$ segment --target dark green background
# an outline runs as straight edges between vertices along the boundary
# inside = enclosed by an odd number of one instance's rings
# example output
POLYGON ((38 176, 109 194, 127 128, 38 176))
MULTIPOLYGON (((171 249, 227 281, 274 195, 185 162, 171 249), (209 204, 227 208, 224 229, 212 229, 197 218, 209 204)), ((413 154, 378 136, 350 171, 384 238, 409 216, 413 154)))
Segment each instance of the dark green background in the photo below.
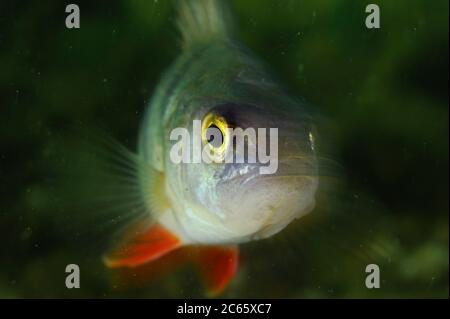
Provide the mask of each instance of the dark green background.
MULTIPOLYGON (((224 297, 448 297, 448 1, 374 1, 381 6, 381 30, 365 29, 365 6, 371 1, 273 1, 246 0, 232 2, 240 40, 270 65, 274 74, 281 79, 290 91, 303 97, 333 124, 334 132, 327 142, 335 149, 355 196, 365 194, 379 211, 374 216, 386 231, 376 235, 374 241, 389 243, 389 253, 382 267, 382 288, 369 291, 364 285, 365 272, 362 264, 344 253, 330 254, 330 249, 301 242, 309 257, 307 263, 292 250, 293 240, 270 240, 243 246, 244 265, 224 297)), ((128 146, 134 147, 142 112, 163 71, 179 53, 174 11, 169 1, 74 1, 81 7, 81 30, 65 29, 65 1, 18 1, 0 0, 0 297, 203 297, 203 292, 192 269, 184 268, 140 289, 110 284, 109 275, 97 257, 86 257, 85 251, 94 243, 64 230, 61 220, 68 225, 76 218, 77 211, 61 192, 57 167, 67 162, 73 146, 69 141, 70 127, 101 128, 128 146), (64 285, 64 268, 69 262, 81 265, 81 290, 67 290, 64 285)), ((74 197, 83 190, 72 189, 74 197)))

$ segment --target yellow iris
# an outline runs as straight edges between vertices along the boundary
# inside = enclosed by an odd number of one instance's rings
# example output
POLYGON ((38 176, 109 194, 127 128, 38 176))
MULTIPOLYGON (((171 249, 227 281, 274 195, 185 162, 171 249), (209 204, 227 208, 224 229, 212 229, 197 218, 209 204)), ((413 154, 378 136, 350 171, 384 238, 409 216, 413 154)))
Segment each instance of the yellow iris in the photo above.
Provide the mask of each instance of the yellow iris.
POLYGON ((204 118, 202 122, 202 139, 203 145, 207 145, 217 159, 222 160, 224 157, 229 141, 229 137, 227 131, 228 125, 226 121, 223 117, 213 113, 208 113, 204 118), (221 137, 221 141, 217 141, 211 140, 211 132, 208 132, 208 129, 212 129, 214 128, 220 129, 221 137))

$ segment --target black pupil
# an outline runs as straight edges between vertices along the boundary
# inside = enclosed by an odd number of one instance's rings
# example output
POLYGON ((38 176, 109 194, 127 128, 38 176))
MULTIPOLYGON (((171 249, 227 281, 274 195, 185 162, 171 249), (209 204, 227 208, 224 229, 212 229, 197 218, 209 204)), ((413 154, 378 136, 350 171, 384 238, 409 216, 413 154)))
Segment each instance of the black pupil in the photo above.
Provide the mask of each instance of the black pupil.
POLYGON ((222 144, 223 136, 221 131, 216 125, 212 124, 208 127, 207 134, 207 142, 213 146, 216 147, 220 147, 222 144), (220 134, 220 138, 215 140, 215 138, 216 134, 220 134))

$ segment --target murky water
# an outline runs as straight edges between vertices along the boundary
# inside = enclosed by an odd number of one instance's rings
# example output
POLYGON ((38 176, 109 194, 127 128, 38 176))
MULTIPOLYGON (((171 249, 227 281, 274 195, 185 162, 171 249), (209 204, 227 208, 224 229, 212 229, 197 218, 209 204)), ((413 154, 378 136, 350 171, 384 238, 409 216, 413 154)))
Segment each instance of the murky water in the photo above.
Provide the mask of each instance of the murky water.
MULTIPOLYGON (((299 220, 275 237, 242 246, 242 266, 223 297, 448 297, 448 1, 377 1, 381 9, 381 28, 368 30, 365 25, 365 4, 358 1, 232 1, 239 39, 265 61, 289 92, 305 99, 317 112, 323 124, 322 139, 342 168, 346 186, 336 187, 325 176, 316 214, 321 211, 334 212, 330 219, 316 224, 307 218, 299 220), (373 263, 380 267, 380 289, 367 289, 366 284, 366 266, 373 263)), ((120 275, 105 268, 100 258, 108 234, 128 212, 120 211, 120 207, 99 207, 93 199, 99 195, 95 185, 86 182, 96 178, 79 158, 80 145, 73 137, 87 138, 97 130, 107 133, 134 151, 140 122, 147 103, 162 73, 177 56, 179 42, 174 23, 174 9, 165 1, 141 1, 107 2, 77 1, 81 11, 81 29, 66 29, 64 22, 66 16, 64 3, 35 1, 2 1, 0 5, 0 251, 0 297, 204 297, 204 290, 193 266, 186 265, 164 273, 165 264, 161 264, 161 273, 150 276, 146 269, 120 275), (67 264, 77 264, 80 268, 80 289, 66 289, 67 264)))

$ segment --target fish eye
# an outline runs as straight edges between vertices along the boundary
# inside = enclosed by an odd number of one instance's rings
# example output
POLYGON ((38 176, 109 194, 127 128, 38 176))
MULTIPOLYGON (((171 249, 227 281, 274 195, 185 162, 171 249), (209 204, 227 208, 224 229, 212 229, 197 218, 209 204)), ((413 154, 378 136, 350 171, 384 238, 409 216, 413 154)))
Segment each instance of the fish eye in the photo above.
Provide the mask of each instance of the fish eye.
POLYGON ((208 113, 204 118, 202 122, 202 139, 203 145, 207 145, 214 155, 221 157, 224 155, 228 142, 227 130, 228 125, 226 120, 222 116, 212 113, 208 113))
POLYGON ((223 134, 221 130, 214 124, 211 124, 207 129, 206 135, 207 141, 207 142, 215 148, 216 148, 220 147, 223 143, 223 134))

